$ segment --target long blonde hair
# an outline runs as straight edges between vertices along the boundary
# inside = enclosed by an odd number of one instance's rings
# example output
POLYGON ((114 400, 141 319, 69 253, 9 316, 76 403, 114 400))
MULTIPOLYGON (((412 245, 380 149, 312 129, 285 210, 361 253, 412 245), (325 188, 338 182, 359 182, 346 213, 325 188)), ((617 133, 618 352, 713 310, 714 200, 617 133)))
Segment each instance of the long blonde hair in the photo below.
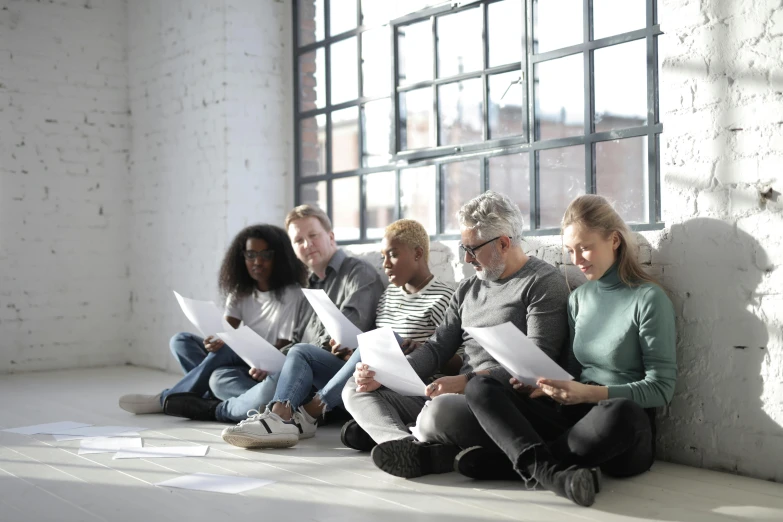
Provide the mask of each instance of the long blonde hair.
POLYGON ((561 238, 565 229, 572 225, 588 230, 599 232, 607 239, 613 232, 619 235, 620 244, 617 249, 618 273, 620 280, 628 286, 636 286, 646 283, 659 284, 656 280, 645 271, 636 256, 637 246, 632 233, 624 221, 604 197, 597 195, 588 194, 577 197, 569 205, 564 214, 561 225, 561 238))

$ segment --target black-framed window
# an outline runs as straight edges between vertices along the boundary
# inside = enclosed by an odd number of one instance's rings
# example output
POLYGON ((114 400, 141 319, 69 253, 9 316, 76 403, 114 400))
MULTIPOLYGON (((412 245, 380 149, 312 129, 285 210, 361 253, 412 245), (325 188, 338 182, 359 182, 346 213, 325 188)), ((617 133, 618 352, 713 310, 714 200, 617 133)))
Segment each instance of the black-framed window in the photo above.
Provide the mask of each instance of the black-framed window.
POLYGON ((401 217, 417 218, 436 237, 451 238, 458 234, 455 212, 464 202, 490 188, 510 195, 527 216, 528 234, 554 234, 567 203, 581 193, 599 193, 611 199, 623 217, 637 230, 660 228, 660 193, 657 38, 661 33, 656 17, 657 0, 481 0, 447 3, 418 0, 391 2, 372 0, 298 0, 294 6, 296 190, 296 203, 314 203, 324 208, 333 220, 337 240, 347 243, 377 241, 386 225, 401 217))

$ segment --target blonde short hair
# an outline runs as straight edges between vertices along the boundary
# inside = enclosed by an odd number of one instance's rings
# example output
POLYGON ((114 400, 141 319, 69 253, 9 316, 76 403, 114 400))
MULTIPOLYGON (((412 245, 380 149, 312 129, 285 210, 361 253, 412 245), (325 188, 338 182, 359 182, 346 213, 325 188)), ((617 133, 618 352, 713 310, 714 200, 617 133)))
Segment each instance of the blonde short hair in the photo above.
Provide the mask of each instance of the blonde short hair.
POLYGON ((285 228, 287 231, 291 222, 309 217, 314 217, 318 219, 327 233, 332 232, 332 225, 330 219, 324 211, 314 205, 305 204, 296 207, 287 214, 285 221, 285 228))
POLYGON ((384 235, 388 240, 397 240, 413 248, 421 247, 423 251, 423 259, 426 264, 429 260, 429 236, 423 225, 416 221, 411 219, 401 219, 392 223, 386 227, 384 235))

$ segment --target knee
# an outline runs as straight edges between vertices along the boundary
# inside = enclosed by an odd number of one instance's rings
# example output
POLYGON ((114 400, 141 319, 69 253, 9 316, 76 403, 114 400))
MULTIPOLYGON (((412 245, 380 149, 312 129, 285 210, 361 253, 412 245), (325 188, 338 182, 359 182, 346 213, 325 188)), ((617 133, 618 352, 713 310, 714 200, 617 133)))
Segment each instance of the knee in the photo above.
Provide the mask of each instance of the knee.
POLYGON ((308 361, 310 359, 310 355, 314 349, 317 350, 322 350, 322 348, 309 344, 300 343, 293 346, 288 352, 287 357, 292 358, 308 361))
POLYGON ((465 399, 461 396, 457 395, 443 395, 436 398, 429 402, 418 417, 417 426, 420 434, 425 442, 440 442, 445 434, 452 433, 460 429, 459 423, 461 418, 456 413, 460 411, 460 407, 464 408, 464 404, 459 404, 465 399))
POLYGON ((171 351, 175 356, 184 353, 187 349, 188 345, 193 339, 193 335, 189 333, 185 332, 181 332, 176 334, 171 338, 169 343, 171 351))
POLYGON ((472 406, 478 406, 492 402, 498 392, 502 392, 503 388, 501 383, 490 376, 484 375, 477 375, 469 381, 465 389, 465 394, 468 404, 472 406))
POLYGON ((607 431, 615 432, 618 430, 634 430, 639 421, 646 421, 646 415, 643 409, 632 400, 624 398, 614 399, 600 401, 596 407, 600 409, 603 420, 607 431))
POLYGON ((214 393, 219 392, 220 388, 225 380, 226 375, 229 373, 228 369, 215 369, 211 374, 209 378, 209 387, 214 393))

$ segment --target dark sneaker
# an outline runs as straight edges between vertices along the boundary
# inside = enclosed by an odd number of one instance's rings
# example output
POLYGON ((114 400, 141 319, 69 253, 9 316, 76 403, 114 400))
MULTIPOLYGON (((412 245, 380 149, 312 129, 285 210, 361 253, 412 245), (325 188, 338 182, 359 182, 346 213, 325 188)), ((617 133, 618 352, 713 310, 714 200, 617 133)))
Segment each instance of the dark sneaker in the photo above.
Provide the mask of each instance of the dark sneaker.
POLYGON ((369 452, 377 445, 365 430, 361 428, 355 420, 350 420, 343 425, 340 436, 342 444, 349 448, 364 452, 369 452))
POLYGON ((213 421, 217 420, 215 414, 216 407, 223 401, 215 399, 205 399, 194 393, 175 393, 167 396, 163 406, 164 413, 168 415, 187 418, 192 420, 205 421, 213 421))
POLYGON ((570 500, 580 506, 589 507, 594 503, 597 491, 596 486, 596 481, 592 470, 587 468, 580 468, 575 470, 566 471, 564 488, 565 496, 570 500))
POLYGON ((453 471, 454 459, 459 451, 458 447, 449 445, 422 443, 410 437, 403 439, 388 441, 377 445, 371 452, 371 456, 375 465, 382 470, 390 474, 405 478, 414 478, 429 474, 445 473, 453 471))
POLYGON ((454 470, 464 476, 478 480, 521 480, 520 475, 514 470, 511 462, 502 452, 495 450, 489 450, 479 446, 475 446, 459 452, 454 461, 454 470))

